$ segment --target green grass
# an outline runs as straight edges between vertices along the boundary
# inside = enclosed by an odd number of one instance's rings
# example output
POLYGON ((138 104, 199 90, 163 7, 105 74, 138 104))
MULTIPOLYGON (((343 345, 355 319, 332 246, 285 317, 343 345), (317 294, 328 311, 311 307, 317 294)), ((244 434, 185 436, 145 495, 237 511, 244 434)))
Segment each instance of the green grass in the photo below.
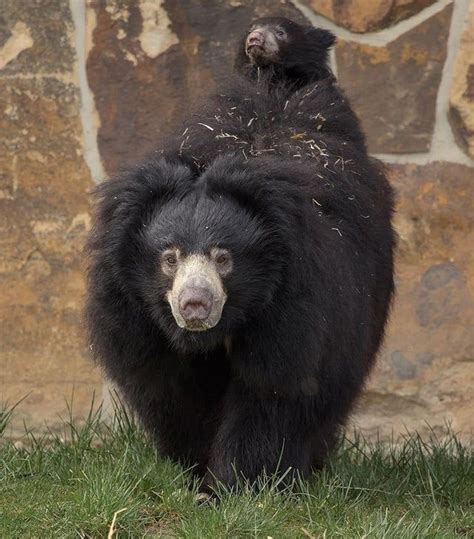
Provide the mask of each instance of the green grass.
MULTIPOLYGON (((294 485, 292 490, 279 491, 272 479, 262 480, 258 494, 243 485, 241 494, 223 492, 220 504, 195 504, 197 485, 192 484, 189 473, 178 466, 160 458, 126 414, 121 411, 111 426, 101 422, 99 413, 92 414, 80 429, 70 421, 64 423, 64 432, 61 436, 51 433, 38 439, 30 432, 22 448, 3 438, 0 442, 0 538, 35 537, 106 537, 113 531, 113 537, 163 537, 208 538, 236 537, 289 538, 327 537, 360 538, 474 537, 474 454, 452 436, 443 441, 424 442, 418 437, 411 437, 397 444, 371 444, 360 438, 353 442, 346 441, 325 471, 305 482, 294 485)), ((0 413, 0 424, 4 431, 11 414, 5 407, 0 413)))

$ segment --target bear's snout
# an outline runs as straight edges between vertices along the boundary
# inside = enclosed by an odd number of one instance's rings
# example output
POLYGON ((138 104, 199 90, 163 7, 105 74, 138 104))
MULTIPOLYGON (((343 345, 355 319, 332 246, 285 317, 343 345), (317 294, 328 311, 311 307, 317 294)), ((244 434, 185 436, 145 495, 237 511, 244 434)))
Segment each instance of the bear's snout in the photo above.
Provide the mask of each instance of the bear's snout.
POLYGON ((167 293, 167 298, 171 308, 173 316, 178 326, 189 331, 206 331, 216 326, 220 321, 223 308, 227 298, 221 279, 213 260, 203 254, 190 254, 182 260, 175 274, 172 288, 167 293))
POLYGON ((179 310, 181 315, 186 322, 201 322, 207 320, 210 314, 213 302, 213 296, 210 290, 206 285, 193 284, 187 286, 181 293, 179 299, 179 310))
POLYGON ((261 30, 253 30, 249 35, 247 39, 247 47, 248 49, 253 46, 257 46, 261 47, 264 45, 265 41, 265 37, 261 30))

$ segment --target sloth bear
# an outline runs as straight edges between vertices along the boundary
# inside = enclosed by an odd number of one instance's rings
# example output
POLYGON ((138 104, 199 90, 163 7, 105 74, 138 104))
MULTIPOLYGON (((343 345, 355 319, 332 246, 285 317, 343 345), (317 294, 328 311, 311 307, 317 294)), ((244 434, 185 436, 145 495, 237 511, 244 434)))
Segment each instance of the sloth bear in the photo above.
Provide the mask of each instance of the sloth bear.
POLYGON ((255 81, 264 72, 275 81, 291 82, 295 89, 311 82, 325 78, 331 74, 328 64, 328 51, 335 42, 335 37, 330 31, 310 26, 302 26, 291 20, 281 17, 264 17, 253 22, 239 44, 238 51, 235 61, 235 70, 255 81))
MULTIPOLYGON (((205 492, 212 492, 219 481, 233 487, 240 475, 252 482, 264 471, 305 475, 322 466, 334 446, 375 359, 382 338, 393 290, 392 192, 380 164, 369 158, 358 121, 328 68, 326 52, 315 69, 328 74, 303 84, 290 73, 275 80, 273 69, 259 77, 237 76, 190 120, 180 136, 142 163, 97 188, 98 207, 89 243, 91 262, 89 271, 87 313, 92 350, 165 456, 195 466, 205 492)), ((304 48, 298 48, 304 66, 304 48)), ((325 39, 319 49, 332 42, 325 39)))

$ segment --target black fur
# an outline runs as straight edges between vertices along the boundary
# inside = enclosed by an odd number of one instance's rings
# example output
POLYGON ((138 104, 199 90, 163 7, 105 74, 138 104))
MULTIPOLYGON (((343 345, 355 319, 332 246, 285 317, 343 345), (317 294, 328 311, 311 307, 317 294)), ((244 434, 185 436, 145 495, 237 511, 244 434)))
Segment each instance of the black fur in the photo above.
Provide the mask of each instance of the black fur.
POLYGON ((331 72, 328 63, 329 50, 336 41, 336 37, 330 31, 312 26, 304 26, 283 17, 266 17, 255 20, 250 27, 261 24, 284 28, 289 38, 289 42, 280 44, 279 57, 277 61, 262 67, 253 66, 245 52, 245 44, 248 31, 244 35, 239 42, 237 55, 235 61, 235 70, 241 74, 252 80, 256 80, 263 75, 271 78, 273 82, 285 81, 295 88, 299 88, 309 83, 326 78, 331 72))
POLYGON ((98 211, 90 241, 91 259, 87 310, 93 351, 166 456, 197 464, 207 489, 217 480, 232 485, 235 481, 233 467, 252 481, 262 472, 291 469, 304 475, 323 464, 332 449, 369 372, 382 338, 393 289, 392 193, 380 164, 368 158, 359 123, 332 76, 294 90, 293 82, 263 76, 258 82, 238 77, 189 123, 180 139, 145 163, 98 188, 98 211), (171 284, 159 270, 160 253, 171 244, 181 244, 186 252, 205 252, 216 244, 233 252, 234 271, 224 280, 228 299, 218 326, 200 334, 177 327, 163 294, 171 284))

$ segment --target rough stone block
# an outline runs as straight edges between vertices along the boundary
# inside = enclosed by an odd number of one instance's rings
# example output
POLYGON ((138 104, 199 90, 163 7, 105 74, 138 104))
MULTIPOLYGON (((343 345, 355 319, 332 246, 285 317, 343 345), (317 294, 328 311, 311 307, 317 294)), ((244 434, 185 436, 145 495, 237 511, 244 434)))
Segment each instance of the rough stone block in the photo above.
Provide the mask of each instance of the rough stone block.
POLYGON ((465 23, 463 32, 461 36, 459 50, 456 59, 450 95, 450 101, 449 118, 456 139, 461 148, 471 157, 474 158, 474 3, 471 3, 470 8, 465 23))
POLYGON ((410 17, 436 1, 434 0, 302 0, 303 3, 312 8, 315 12, 328 18, 337 24, 354 32, 364 33, 379 30, 393 25, 400 21, 410 17))
POLYGON ((0 194, 0 381, 0 400, 12 403, 26 397, 15 413, 14 434, 20 434, 24 419, 31 428, 48 422, 53 428, 60 415, 66 418, 68 414, 66 399, 70 398, 75 387, 74 413, 82 417, 89 409, 94 391, 100 395, 102 383, 88 356, 86 339, 82 333, 82 308, 84 289, 83 244, 90 220, 87 191, 91 186, 90 175, 82 155, 79 90, 74 75, 74 55, 69 34, 71 21, 67 2, 27 2, 13 1, 2 4, 3 44, 13 36, 16 46, 1 49, 8 61, 0 71, 0 93, 2 100, 0 115, 0 153, 1 157, 0 194), (27 26, 31 41, 30 45, 21 49, 18 21, 27 26))
POLYGON ((2 75, 47 73, 66 76, 70 74, 72 65, 74 61, 74 51, 71 37, 73 29, 69 6, 69 2, 62 0, 2 0, 0 11, 0 67, 2 75))
POLYGON ((428 423, 439 435, 445 431, 447 421, 451 421, 453 429, 462 433, 468 439, 473 430, 472 413, 474 406, 474 305, 474 203, 472 195, 474 180, 474 168, 455 164, 439 162, 424 166, 407 165, 390 167, 390 177, 398 195, 396 228, 400 238, 396 268, 396 297, 385 344, 379 362, 355 420, 367 434, 372 435, 378 428, 383 435, 390 435, 392 431, 416 430, 425 435, 429 434, 428 423))
POLYGON ((367 135, 370 151, 377 153, 404 153, 425 152, 429 150, 434 127, 438 89, 445 60, 447 43, 452 11, 451 4, 419 25, 383 47, 370 46, 353 42, 340 41, 336 48, 336 52, 339 80, 362 120, 367 135))

